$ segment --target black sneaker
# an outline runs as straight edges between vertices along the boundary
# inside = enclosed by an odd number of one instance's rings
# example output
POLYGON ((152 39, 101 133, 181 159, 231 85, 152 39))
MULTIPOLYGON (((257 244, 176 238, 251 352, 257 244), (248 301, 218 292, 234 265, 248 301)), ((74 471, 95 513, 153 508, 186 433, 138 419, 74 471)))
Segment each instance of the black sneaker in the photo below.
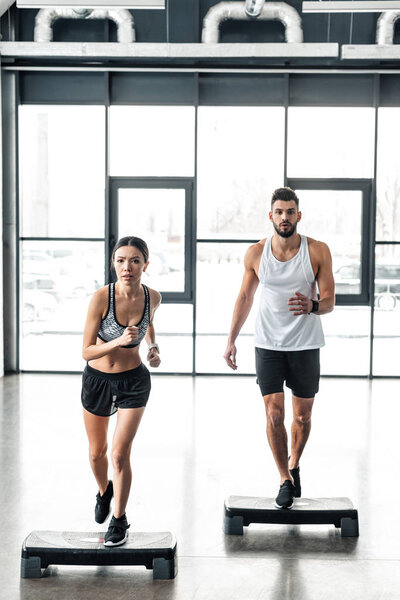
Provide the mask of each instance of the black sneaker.
POLYGON ((293 480, 295 488, 295 492, 294 497, 299 498, 301 497, 301 492, 300 471, 300 467, 296 467, 298 468, 289 469, 289 472, 293 480))
POLYGON ((110 506, 111 500, 113 496, 113 485, 112 481, 109 481, 107 488, 104 494, 101 496, 99 491, 96 496, 95 517, 95 521, 98 523, 102 523, 106 520, 110 513, 110 506))
POLYGON ((292 508, 293 504, 293 498, 295 494, 295 488, 290 480, 285 480, 283 484, 280 486, 280 490, 277 497, 276 496, 275 505, 276 507, 282 509, 288 509, 292 508))
POLYGON ((114 515, 111 520, 106 534, 104 540, 104 545, 109 547, 112 546, 118 546, 123 544, 127 541, 128 537, 128 530, 130 526, 128 523, 125 513, 122 517, 118 518, 117 519, 114 515))

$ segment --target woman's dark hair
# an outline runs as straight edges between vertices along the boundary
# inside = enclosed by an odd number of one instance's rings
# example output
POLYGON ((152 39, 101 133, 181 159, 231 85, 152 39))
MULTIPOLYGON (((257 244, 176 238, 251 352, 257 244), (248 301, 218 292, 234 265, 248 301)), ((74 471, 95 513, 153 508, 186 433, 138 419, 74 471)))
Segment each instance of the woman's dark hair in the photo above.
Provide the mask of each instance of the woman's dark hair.
POLYGON ((149 252, 148 247, 145 241, 140 238, 133 236, 127 236, 118 240, 113 250, 111 260, 112 266, 114 260, 116 251, 120 248, 125 246, 129 246, 136 247, 142 254, 146 263, 149 257, 149 252))

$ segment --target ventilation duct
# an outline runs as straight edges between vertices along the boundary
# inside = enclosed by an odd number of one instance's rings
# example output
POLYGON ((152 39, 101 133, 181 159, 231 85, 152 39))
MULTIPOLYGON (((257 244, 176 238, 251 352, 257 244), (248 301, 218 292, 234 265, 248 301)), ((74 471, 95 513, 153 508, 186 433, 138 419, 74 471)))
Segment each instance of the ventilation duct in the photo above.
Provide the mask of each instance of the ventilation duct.
POLYGON ((109 19, 115 22, 117 26, 117 38, 119 43, 131 43, 135 41, 135 34, 133 17, 129 11, 125 9, 119 9, 109 10, 97 9, 93 10, 87 9, 54 8, 50 9, 41 9, 38 13, 35 19, 34 42, 51 42, 53 38, 53 24, 58 19, 109 19))
POLYGON ((263 7, 265 3, 265 0, 246 0, 245 5, 245 12, 248 17, 253 18, 257 18, 261 14, 263 7))
POLYGON ((380 16, 377 22, 376 43, 379 45, 392 45, 394 37, 394 29, 395 23, 400 17, 400 11, 393 11, 383 12, 380 16))
POLYGON ((11 7, 15 0, 0 0, 0 17, 11 7))
MULTIPOLYGON (((219 3, 210 8, 203 21, 202 42, 210 44, 219 42, 219 27, 222 22, 228 20, 248 20, 249 18, 245 12, 246 2, 227 1, 219 3)), ((297 11, 291 6, 283 2, 266 2, 262 8, 261 12, 257 18, 261 20, 277 20, 281 21, 285 28, 285 41, 289 43, 303 43, 303 35, 301 23, 301 19, 297 11)), ((261 2, 256 1, 255 4, 261 4, 261 2)), ((247 4, 252 4, 250 0, 247 4)))

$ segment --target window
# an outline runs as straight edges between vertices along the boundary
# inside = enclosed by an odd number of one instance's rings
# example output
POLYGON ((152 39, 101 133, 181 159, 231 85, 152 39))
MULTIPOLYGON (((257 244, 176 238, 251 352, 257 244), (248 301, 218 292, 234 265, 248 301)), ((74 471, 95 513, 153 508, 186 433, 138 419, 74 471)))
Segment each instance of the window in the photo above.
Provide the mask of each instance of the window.
POLYGON ((194 175, 194 170, 195 108, 190 106, 111 106, 110 111, 110 176, 185 176, 190 177, 194 175))
POLYGON ((288 164, 287 171, 289 177, 330 178, 372 178, 374 171, 374 138, 375 112, 373 108, 357 107, 289 107, 288 114, 288 164))
POLYGON ((201 239, 259 239, 264 236, 268 223, 268 204, 272 191, 283 184, 284 164, 284 109, 280 107, 198 107, 198 177, 197 200, 198 204, 197 227, 197 236, 201 239))
POLYGON ((95 238, 104 236, 105 142, 105 108, 100 106, 40 106, 22 105, 19 110, 19 150, 20 154, 19 169, 20 173, 21 233, 22 237, 74 237, 95 238))
POLYGON ((21 241, 21 257, 22 269, 20 279, 20 347, 21 353, 20 366, 24 370, 67 371, 81 371, 85 365, 82 356, 82 333, 90 298, 96 290, 104 284, 104 242, 54 241, 21 241))
POLYGON ((378 115, 377 180, 377 204, 376 239, 382 241, 400 241, 400 158, 398 150, 398 140, 400 136, 400 108, 394 107, 379 108, 378 115))
POLYGON ((375 288, 374 340, 373 369, 374 375, 381 375, 400 376, 400 364, 398 359, 400 351, 400 246, 392 244, 376 245, 375 288))

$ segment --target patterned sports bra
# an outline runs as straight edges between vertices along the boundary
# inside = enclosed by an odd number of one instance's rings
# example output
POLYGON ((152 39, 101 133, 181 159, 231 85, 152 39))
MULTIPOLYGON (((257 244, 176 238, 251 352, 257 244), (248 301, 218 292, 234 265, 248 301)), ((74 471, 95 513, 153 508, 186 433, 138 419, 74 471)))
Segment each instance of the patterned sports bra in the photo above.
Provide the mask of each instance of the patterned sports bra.
MULTIPOLYGON (((98 337, 104 342, 108 342, 121 336, 127 327, 122 325, 117 321, 115 311, 115 283, 111 283, 109 286, 109 302, 107 315, 101 322, 98 333, 98 337)), ((138 340, 127 346, 121 346, 124 348, 132 348, 138 346, 143 339, 150 323, 150 301, 148 289, 146 285, 142 284, 145 295, 145 304, 143 314, 140 322, 136 325, 139 329, 139 333, 138 340)))

